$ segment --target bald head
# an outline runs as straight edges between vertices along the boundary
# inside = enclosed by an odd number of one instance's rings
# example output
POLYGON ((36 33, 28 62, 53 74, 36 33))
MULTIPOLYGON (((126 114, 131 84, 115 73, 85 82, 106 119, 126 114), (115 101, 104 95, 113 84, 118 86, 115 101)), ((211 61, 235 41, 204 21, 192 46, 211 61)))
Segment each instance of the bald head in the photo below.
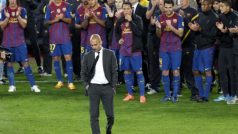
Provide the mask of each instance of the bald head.
POLYGON ((101 50, 102 46, 102 40, 100 36, 101 35, 96 34, 92 34, 94 35, 91 35, 90 39, 90 43, 93 50, 97 52, 101 50))

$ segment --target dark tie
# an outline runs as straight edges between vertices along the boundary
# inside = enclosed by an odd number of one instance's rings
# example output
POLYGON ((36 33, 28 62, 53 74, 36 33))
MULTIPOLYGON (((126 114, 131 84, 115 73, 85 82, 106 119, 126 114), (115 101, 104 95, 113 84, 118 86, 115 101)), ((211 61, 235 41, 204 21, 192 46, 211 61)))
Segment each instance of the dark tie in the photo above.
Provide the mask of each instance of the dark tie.
POLYGON ((95 59, 93 65, 92 70, 93 68, 94 73, 95 72, 95 68, 96 64, 99 59, 100 52, 97 52, 98 54, 95 59))
POLYGON ((90 77, 91 75, 90 80, 89 83, 93 77, 95 73, 95 70, 96 64, 99 58, 100 52, 97 52, 98 54, 95 59, 93 63, 93 65, 90 71, 90 77))

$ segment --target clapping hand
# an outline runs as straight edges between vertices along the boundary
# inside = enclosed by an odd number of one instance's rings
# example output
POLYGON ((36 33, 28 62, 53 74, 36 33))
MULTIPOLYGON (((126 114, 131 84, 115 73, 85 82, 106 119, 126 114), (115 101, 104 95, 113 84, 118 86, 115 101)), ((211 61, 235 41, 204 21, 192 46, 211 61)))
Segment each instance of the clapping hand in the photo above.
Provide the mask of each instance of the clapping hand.
POLYGON ((171 23, 171 20, 166 20, 166 24, 169 28, 173 27, 171 23))
POLYGON ((159 28, 161 28, 161 24, 160 23, 157 19, 155 23, 155 24, 157 28, 161 29, 159 28))
POLYGON ((121 9, 119 9, 115 14, 116 19, 117 18, 120 18, 122 14, 123 10, 121 9))
POLYGON ((20 12, 22 11, 19 10, 22 10, 18 7, 16 14, 16 17, 20 16, 20 12))
POLYGON ((150 21, 151 25, 155 25, 155 24, 157 20, 156 16, 152 16, 150 19, 150 21))
POLYGON ((120 45, 123 45, 124 41, 124 39, 120 39, 119 42, 120 45))
POLYGON ((5 13, 6 18, 10 18, 10 15, 8 11, 6 10, 4 10, 4 15, 5 13))
POLYGON ((125 15, 125 19, 129 22, 133 20, 132 19, 131 15, 125 15))
POLYGON ((221 22, 216 22, 216 25, 219 30, 224 33, 227 32, 227 31, 228 30, 226 26, 224 29, 224 24, 221 22))
POLYGON ((229 32, 232 33, 238 33, 238 26, 236 26, 232 28, 229 28, 229 32))
POLYGON ((110 18, 114 17, 114 10, 112 11, 110 7, 105 3, 106 4, 104 4, 108 13, 108 15, 110 18))
POLYGON ((225 25, 221 22, 216 22, 216 27, 220 30, 222 30, 224 26, 225 25))

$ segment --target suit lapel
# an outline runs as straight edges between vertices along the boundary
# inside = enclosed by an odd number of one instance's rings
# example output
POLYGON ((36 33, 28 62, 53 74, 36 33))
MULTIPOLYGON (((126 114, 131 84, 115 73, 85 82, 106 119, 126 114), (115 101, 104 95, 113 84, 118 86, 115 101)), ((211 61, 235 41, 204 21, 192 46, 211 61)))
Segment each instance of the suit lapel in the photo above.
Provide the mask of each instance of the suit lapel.
POLYGON ((91 59, 90 62, 90 70, 92 68, 94 60, 95 60, 95 52, 93 51, 91 51, 89 59, 91 59))
POLYGON ((104 48, 103 50, 103 54, 102 52, 103 58, 102 56, 103 65, 103 69, 105 73, 106 62, 105 58, 106 60, 106 53, 104 48))
POLYGON ((139 14, 140 8, 140 4, 138 4, 135 10, 135 13, 136 15, 139 14))

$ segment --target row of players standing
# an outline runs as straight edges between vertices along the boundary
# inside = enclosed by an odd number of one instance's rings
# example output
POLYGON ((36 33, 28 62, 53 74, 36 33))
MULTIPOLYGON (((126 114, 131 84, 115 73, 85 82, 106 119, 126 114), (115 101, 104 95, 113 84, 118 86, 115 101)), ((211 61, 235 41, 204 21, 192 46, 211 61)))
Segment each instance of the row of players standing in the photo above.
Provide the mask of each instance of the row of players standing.
MULTIPOLYGON (((136 72, 138 84, 140 89, 141 103, 145 102, 144 91, 144 84, 145 86, 144 77, 142 71, 142 63, 149 63, 143 66, 143 72, 147 66, 149 68, 148 73, 144 71, 144 74, 149 74, 149 78, 145 77, 147 82, 152 84, 153 89, 158 88, 158 84, 160 80, 158 53, 159 47, 155 42, 160 42, 155 33, 156 29, 155 23, 158 15, 165 10, 163 1, 152 1, 148 10, 142 6, 135 0, 130 0, 134 8, 133 12, 127 17, 125 16, 121 23, 125 21, 137 19, 139 22, 135 25, 128 28, 128 23, 125 23, 124 27, 119 27, 116 25, 115 31, 109 32, 112 34, 108 34, 108 42, 104 34, 101 35, 104 41, 104 47, 108 47, 106 43, 118 53, 119 46, 112 46, 110 43, 114 45, 119 44, 128 44, 130 49, 120 50, 126 55, 117 59, 124 59, 118 63, 125 63, 122 69, 124 69, 124 76, 129 95, 124 98, 124 101, 128 101, 134 99, 132 90, 133 82, 133 72, 136 72), (136 49, 140 51, 134 55, 140 57, 142 51, 143 58, 137 58, 135 60, 127 59, 127 54, 131 55, 131 52, 135 52, 136 49), (141 15, 142 21, 135 14, 141 15), (140 21, 145 23, 140 25, 140 21), (146 55, 148 55, 148 59, 145 59, 146 55), (148 21, 150 18, 150 26, 148 21), (112 43, 109 41, 117 41, 112 43), (124 31, 120 34, 123 29, 124 31), (113 40, 115 34, 115 39, 113 40)), ((192 62, 194 63, 199 63, 197 69, 193 68, 195 76, 195 82, 194 82, 191 62, 186 62, 194 60, 193 56, 194 44, 197 44, 198 50, 204 48, 198 46, 202 44, 210 46, 209 47, 213 45, 213 38, 216 34, 216 27, 212 30, 213 23, 218 20, 209 21, 209 25, 203 26, 206 19, 202 20, 202 16, 206 16, 207 11, 202 11, 197 19, 200 24, 194 22, 197 15, 197 10, 190 8, 187 0, 183 0, 181 3, 181 10, 177 11, 184 17, 185 27, 184 33, 182 39, 183 46, 181 58, 182 60, 182 70, 184 77, 192 92, 192 97, 199 95, 198 100, 201 101, 207 101, 209 92, 211 87, 211 81, 212 77, 210 71, 212 67, 211 63, 213 55, 211 54, 205 54, 206 58, 209 62, 206 68, 207 80, 205 94, 202 89, 202 88, 200 71, 204 71, 199 62, 192 62), (193 32, 199 27, 202 27, 209 35, 205 34, 200 31, 195 32, 192 37, 193 32), (208 41, 202 42, 207 35, 208 41), (199 36, 204 36, 201 40, 199 36), (207 31, 211 30, 211 33, 207 31), (211 58, 207 58, 207 57, 211 56, 211 58), (199 88, 198 92, 196 88, 199 88)), ((106 6, 107 11, 99 5, 98 1, 92 0, 87 1, 82 1, 80 6, 76 9, 76 28, 81 28, 81 54, 91 49, 88 42, 87 41, 91 35, 87 32, 101 33, 100 29, 104 30, 105 34, 105 25, 109 29, 113 29, 113 25, 109 26, 112 17, 119 17, 123 10, 121 2, 116 1, 116 7, 110 6, 106 6), (111 18, 106 16, 107 12, 110 14, 111 18), (97 28, 93 27, 98 24, 97 28), (112 13, 116 10, 115 14, 112 13)), ((162 100, 166 101, 171 99, 169 94, 170 86, 170 79, 168 76, 168 70, 174 68, 169 68, 174 61, 168 61, 168 55, 164 54, 164 60, 162 56, 162 71, 163 69, 162 78, 166 95, 162 100)), ((174 74, 175 74, 174 81, 173 83, 175 91, 172 98, 173 102, 177 102, 177 91, 179 90, 180 76, 180 63, 176 63, 174 74)), ((62 82, 61 70, 59 67, 59 57, 53 60, 57 76, 59 83, 55 86, 59 88, 63 86, 62 82)), ((55 0, 50 3, 46 10, 49 14, 49 7, 55 7, 57 13, 57 2, 63 2, 55 0)), ((202 6, 202 10, 211 10, 211 1, 205 1, 208 9, 204 9, 204 5, 202 6)), ((68 10, 66 2, 62 8, 63 13, 68 10), (63 7, 67 9, 64 12, 63 7)), ((72 78, 72 71, 66 71, 70 74, 69 81, 71 84, 72 78)), ((50 40, 51 48, 56 48, 55 43, 50 40)), ((195 51, 195 55, 201 55, 199 51, 195 51)), ((68 69, 72 69, 72 65, 68 63, 68 69)), ((200 56, 198 56, 199 61, 203 62, 200 56)), ((207 51, 212 54, 213 50, 207 51)), ((157 22, 157 32, 159 26, 157 22)), ((175 14, 172 10, 169 12, 175 14)), ((69 35, 65 36, 69 39, 69 35)), ((42 2, 46 4, 49 2, 42 2)), ((70 13, 69 18, 72 17, 70 13)), ((72 49, 76 51, 79 49, 72 49)), ((227 78, 226 76, 221 78, 227 78)), ((234 96, 234 92, 233 94, 230 96, 234 96)), ((170 4, 175 5, 172 3, 168 3, 170 4)))
MULTIPOLYGON (((236 28, 234 27, 236 22, 235 15, 233 17, 233 22, 230 26, 226 25, 223 19, 218 20, 218 16, 212 10, 212 1, 208 0, 201 1, 201 11, 200 13, 193 8, 189 6, 189 1, 185 0, 181 1, 181 6, 176 10, 177 14, 173 11, 174 5, 173 1, 151 1, 150 6, 148 10, 140 5, 137 0, 129 0, 132 5, 131 9, 124 9, 121 1, 116 1, 115 6, 105 6, 109 17, 104 16, 106 11, 96 2, 96 4, 89 0, 89 8, 87 4, 80 7, 78 17, 76 11, 76 23, 79 23, 81 27, 81 42, 82 48, 81 54, 90 50, 89 39, 91 33, 98 33, 102 38, 104 43, 103 47, 108 47, 115 52, 119 60, 120 70, 124 70, 124 78, 128 92, 128 95, 122 100, 129 101, 134 99, 133 93, 134 73, 136 74, 138 84, 140 91, 140 103, 147 102, 144 96, 145 82, 151 83, 153 89, 158 89, 160 79, 159 64, 159 59, 161 59, 162 79, 166 96, 161 101, 171 100, 175 102, 179 101, 177 95, 180 88, 180 66, 182 61, 181 70, 184 78, 192 92, 191 99, 199 102, 208 101, 209 94, 213 78, 212 73, 214 53, 214 44, 218 33, 225 37, 221 31, 221 27, 227 28, 229 32, 235 32, 236 28), (106 38, 105 31, 105 24, 96 19, 100 18, 106 22, 106 29, 109 31, 108 38, 106 38), (206 80, 205 86, 203 86, 202 76, 202 72, 205 72, 206 80), (172 84, 170 82, 169 70, 172 70, 173 78, 172 84), (171 85, 173 85, 173 96, 170 95, 171 85), (155 30, 160 31, 157 35, 161 38, 156 37, 155 30), (164 7, 166 3, 168 7, 164 7), (158 51, 160 57, 158 59, 158 51)), ((232 86, 230 95, 228 91, 229 87, 228 74, 223 70, 227 70, 227 67, 223 65, 225 59, 219 59, 219 71, 223 77, 222 78, 225 82, 220 84, 225 91, 223 96, 231 96, 231 100, 234 102, 236 94, 236 86, 232 86)), ((222 0, 221 4, 227 8, 221 8, 222 11, 221 18, 227 13, 235 13, 231 9, 231 2, 222 0)), ((221 40, 221 44, 226 44, 227 39, 221 40)), ((225 57, 221 52, 219 57, 225 57)), ((234 77, 234 70, 230 70, 233 74, 234 77)), ((235 80, 231 80, 234 85, 235 80)), ((232 64, 232 69, 235 69, 232 64)))
MULTIPOLYGON (((220 75, 220 82, 224 97, 228 104, 236 104, 236 97, 238 94, 236 82, 238 81, 236 73, 237 63, 231 61, 236 58, 237 34, 237 13, 232 7, 231 1, 227 0, 219 1, 219 6, 220 14, 216 14, 212 9, 213 1, 209 0, 205 0, 201 1, 201 11, 198 11, 189 5, 189 0, 185 0, 181 1, 181 7, 173 11, 174 5, 173 1, 156 1, 151 1, 151 5, 146 13, 146 18, 150 20, 149 30, 147 27, 146 22, 142 15, 136 13, 136 9, 135 6, 131 18, 126 16, 124 7, 123 9, 124 17, 117 19, 118 12, 116 12, 114 17, 115 27, 115 39, 120 47, 120 59, 119 63, 122 70, 124 70, 124 76, 128 94, 124 99, 124 101, 129 101, 134 99, 132 90, 133 82, 133 72, 140 74, 141 61, 139 57, 137 60, 137 52, 142 50, 142 54, 149 51, 148 55, 157 57, 159 52, 159 58, 150 57, 144 61, 150 62, 149 67, 149 82, 151 82, 154 89, 158 88, 158 82, 153 82, 154 78, 158 80, 159 76, 153 76, 157 73, 150 73, 153 72, 159 72, 157 61, 161 60, 162 79, 165 95, 162 101, 168 101, 177 102, 178 100, 177 94, 180 89, 181 77, 183 73, 183 77, 192 93, 191 100, 195 100, 199 102, 207 102, 208 100, 213 78, 212 72, 214 63, 215 41, 219 42, 218 49, 220 50, 218 58, 218 71, 220 75), (139 21, 136 17, 136 14, 140 15, 143 20, 144 27, 142 29, 139 21), (145 45, 139 49, 137 49, 140 45, 138 37, 144 39, 149 42, 140 41, 145 45), (206 81, 203 85, 202 73, 205 73, 206 81), (170 82, 170 70, 172 70, 172 82, 170 82), (173 89, 173 95, 170 94, 171 85, 173 89), (159 47, 158 49, 148 49, 151 47, 159 47), (159 15, 153 14, 157 12, 163 12, 159 15), (132 32, 131 36, 126 34, 132 32), (135 23, 137 28, 133 27, 135 23), (129 61, 127 60, 128 56, 130 57, 129 61), (139 33, 141 29, 143 33, 139 33), (131 44, 131 48, 127 43, 131 44), (128 26, 128 21, 130 25, 128 26)), ((143 82, 143 78, 139 76, 137 78, 140 91, 140 103, 146 102, 145 101, 143 89, 143 85, 139 82, 143 82)), ((134 7, 138 1, 131 2, 134 7)), ((107 8, 108 14, 111 12, 109 8, 107 8)))

